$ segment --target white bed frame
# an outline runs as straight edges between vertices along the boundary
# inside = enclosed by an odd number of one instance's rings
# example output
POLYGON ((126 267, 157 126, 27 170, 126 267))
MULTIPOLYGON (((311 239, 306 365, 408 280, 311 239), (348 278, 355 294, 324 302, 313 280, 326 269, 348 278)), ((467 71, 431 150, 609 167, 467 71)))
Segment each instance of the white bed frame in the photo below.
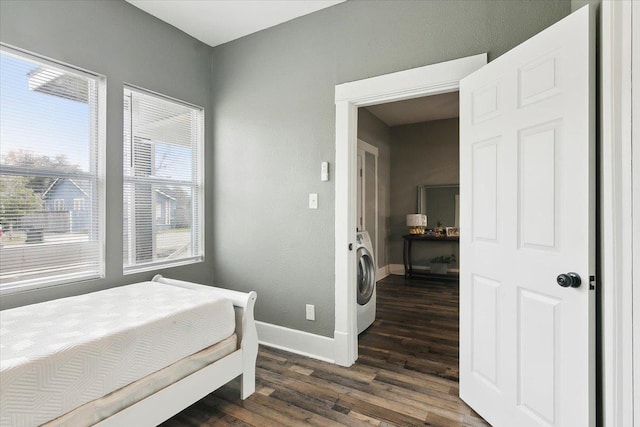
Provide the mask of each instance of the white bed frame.
POLYGON ((214 289, 234 304, 236 319, 236 330, 239 346, 236 351, 203 368, 100 422, 96 426, 106 427, 113 426, 156 426, 212 392, 241 374, 241 398, 246 400, 255 390, 255 367, 258 349, 257 333, 253 314, 255 301, 257 297, 256 292, 246 293, 165 278, 157 274, 152 281, 174 286, 196 289, 201 288, 214 289))

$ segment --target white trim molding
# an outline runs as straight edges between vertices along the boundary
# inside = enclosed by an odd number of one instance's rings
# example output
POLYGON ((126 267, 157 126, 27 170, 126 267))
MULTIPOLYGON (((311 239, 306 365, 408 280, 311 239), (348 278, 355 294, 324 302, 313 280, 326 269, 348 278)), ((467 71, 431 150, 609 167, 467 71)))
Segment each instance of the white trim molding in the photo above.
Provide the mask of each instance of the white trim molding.
POLYGON ((379 150, 378 148, 359 138, 358 143, 359 147, 358 148, 377 156, 379 155, 379 150))
POLYGON ((632 306, 633 318, 632 332, 633 346, 632 353, 633 367, 633 389, 631 399, 634 403, 633 414, 635 427, 640 425, 640 278, 640 151, 640 46, 640 1, 633 2, 631 31, 632 59, 632 74, 631 79, 632 101, 631 133, 632 155, 633 168, 632 172, 633 204, 632 245, 633 255, 630 261, 632 266, 633 300, 632 306))
POLYGON ((380 267, 377 269, 376 274, 376 281, 379 281, 385 278, 390 274, 389 269, 389 265, 385 265, 387 266, 380 267))
POLYGON ((264 322, 256 321, 256 325, 259 344, 269 347, 277 348, 283 350, 293 353, 332 363, 335 362, 333 353, 334 345, 334 339, 306 332, 288 328, 264 322))
MULTIPOLYGON (((600 284, 602 291, 602 328, 604 425, 613 427, 640 425, 640 414, 636 413, 634 418, 634 383, 633 248, 634 241, 633 202, 638 203, 638 195, 633 192, 632 105, 632 11, 638 14, 637 2, 603 1, 601 11, 601 142, 601 222, 601 265, 600 284)), ((638 311, 636 311, 636 338, 638 334, 638 311)))
MULTIPOLYGON (((380 241, 379 234, 379 171, 378 167, 379 153, 379 149, 372 145, 361 139, 358 139, 358 155, 362 153, 368 153, 374 156, 374 213, 374 228, 375 238, 373 244, 374 259, 376 263, 379 261, 379 243, 380 241)), ((362 179, 362 207, 363 226, 367 224, 366 205, 367 205, 366 194, 367 179, 365 171, 367 167, 366 155, 363 155, 361 161, 361 167, 363 172, 361 177, 362 179)), ((378 277, 378 273, 376 271, 376 280, 380 280, 378 277)))
POLYGON ((356 252, 352 250, 355 239, 356 221, 356 163, 357 141, 357 109, 360 107, 456 91, 458 90, 460 80, 487 63, 487 54, 481 54, 468 57, 342 84, 335 86, 336 121, 335 200, 335 326, 334 339, 336 363, 345 366, 350 366, 358 357, 355 291, 356 277, 356 252))
POLYGON ((399 275, 404 276, 405 274, 404 265, 402 264, 390 264, 389 266, 389 270, 390 274, 395 275, 399 275))
MULTIPOLYGON (((396 275, 400 275, 404 276, 405 272, 403 264, 390 264, 389 267, 390 274, 396 275)), ((429 266, 414 265, 411 267, 415 270, 427 271, 431 270, 429 266)), ((450 268, 447 270, 451 272, 455 272, 459 273, 459 269, 457 268, 450 268)))

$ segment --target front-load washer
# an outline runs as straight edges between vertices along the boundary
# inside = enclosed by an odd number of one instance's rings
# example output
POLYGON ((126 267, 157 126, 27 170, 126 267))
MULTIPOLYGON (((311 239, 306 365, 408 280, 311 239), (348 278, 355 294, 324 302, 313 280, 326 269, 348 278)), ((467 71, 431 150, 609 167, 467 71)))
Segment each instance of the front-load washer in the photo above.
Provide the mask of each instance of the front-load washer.
POLYGON ((357 329, 359 334, 369 327, 375 321, 376 313, 376 265, 373 253, 373 248, 368 231, 357 232, 356 237, 357 283, 356 289, 357 297, 357 329))

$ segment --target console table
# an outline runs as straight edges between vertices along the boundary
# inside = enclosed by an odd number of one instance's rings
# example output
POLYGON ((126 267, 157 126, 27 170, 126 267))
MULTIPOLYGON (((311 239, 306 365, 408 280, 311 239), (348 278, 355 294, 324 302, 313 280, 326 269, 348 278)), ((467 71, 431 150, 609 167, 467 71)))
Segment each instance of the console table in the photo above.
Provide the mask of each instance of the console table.
POLYGON ((459 236, 451 237, 438 237, 430 235, 418 234, 409 234, 403 236, 404 241, 403 256, 405 275, 406 278, 413 278, 414 276, 418 276, 430 278, 437 278, 441 280, 459 280, 459 274, 450 274, 444 275, 438 274, 434 274, 428 271, 422 270, 415 270, 412 265, 411 260, 411 251, 413 242, 459 242, 459 236))

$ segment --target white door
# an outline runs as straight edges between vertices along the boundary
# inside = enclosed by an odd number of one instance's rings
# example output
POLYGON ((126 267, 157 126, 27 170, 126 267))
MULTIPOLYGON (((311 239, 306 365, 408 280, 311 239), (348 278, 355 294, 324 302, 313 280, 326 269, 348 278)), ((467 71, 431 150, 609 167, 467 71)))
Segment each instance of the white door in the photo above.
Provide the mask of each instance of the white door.
POLYGON ((590 288, 590 277, 595 274, 595 236, 594 21, 591 9, 584 7, 462 80, 460 92, 461 162, 460 397, 494 426, 590 426, 595 424, 595 372, 594 357, 595 291, 590 288), (583 279, 579 287, 561 287, 557 282, 557 275, 576 272, 583 279))

